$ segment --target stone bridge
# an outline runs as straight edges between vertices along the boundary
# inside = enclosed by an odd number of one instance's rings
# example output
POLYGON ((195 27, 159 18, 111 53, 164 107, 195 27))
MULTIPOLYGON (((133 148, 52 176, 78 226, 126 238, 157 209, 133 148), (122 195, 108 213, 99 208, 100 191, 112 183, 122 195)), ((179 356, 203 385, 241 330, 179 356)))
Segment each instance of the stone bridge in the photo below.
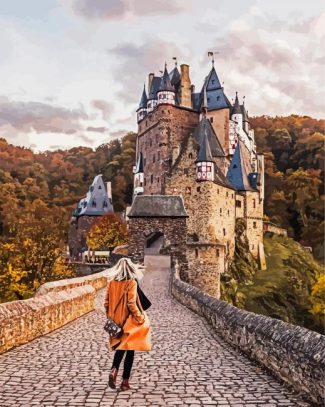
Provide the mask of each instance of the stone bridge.
MULTIPOLYGON (((60 328, 4 353, 0 357, 0 407, 19 406, 23 407, 36 406, 103 406, 155 406, 231 406, 235 407, 308 406, 314 405, 272 376, 260 365, 247 358, 244 354, 217 335, 213 325, 207 323, 206 319, 190 310, 187 306, 196 309, 199 300, 186 284, 169 277, 168 258, 160 256, 147 257, 148 267, 142 286, 153 304, 148 313, 152 323, 153 350, 149 353, 136 353, 135 362, 131 382, 133 390, 125 392, 117 392, 106 386, 113 356, 106 350, 107 336, 103 329, 105 318, 103 307, 103 277, 92 276, 78 288, 68 281, 47 284, 40 294, 47 298, 43 305, 50 311, 54 306, 51 301, 66 302, 60 290, 64 286, 66 291, 77 291, 85 300, 80 315, 93 307, 87 305, 96 293, 96 308, 91 311, 60 328), (178 301, 191 302, 184 306, 178 301), (178 300, 172 297, 171 290, 178 300)), ((1 341, 2 350, 16 328, 12 325, 6 326, 5 305, 0 305, 1 341)), ((34 337, 54 328, 43 322, 48 327, 41 333, 35 328, 34 337)), ((62 319, 62 310, 57 310, 53 320, 62 319)), ((19 317, 17 310, 11 309, 7 315, 17 315, 14 319, 19 317)), ((36 313, 35 298, 28 305, 36 313)), ((68 292, 69 303, 74 304, 74 296, 68 292)), ((21 343, 24 339, 21 332, 25 327, 20 327, 21 343)), ((317 368, 313 374, 317 380, 317 368)), ((82 305, 77 302, 77 310, 82 305)), ((42 319, 41 313, 37 318, 42 319)))

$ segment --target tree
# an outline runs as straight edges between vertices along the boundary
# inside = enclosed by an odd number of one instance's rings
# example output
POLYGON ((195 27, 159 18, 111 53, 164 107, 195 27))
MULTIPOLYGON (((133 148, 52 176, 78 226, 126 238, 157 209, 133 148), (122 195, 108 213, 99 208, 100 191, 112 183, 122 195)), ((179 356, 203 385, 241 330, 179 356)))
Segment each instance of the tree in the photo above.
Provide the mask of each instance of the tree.
POLYGON ((319 277, 317 281, 314 285, 312 289, 311 301, 312 303, 312 310, 313 314, 317 315, 323 319, 324 319, 325 316, 325 299, 324 301, 325 295, 325 276, 324 274, 319 277))
POLYGON ((125 221, 120 218, 120 216, 114 213, 110 213, 100 218, 97 222, 93 224, 88 234, 87 239, 87 244, 90 250, 102 250, 106 249, 111 250, 117 246, 126 244, 128 240, 127 226, 125 221))

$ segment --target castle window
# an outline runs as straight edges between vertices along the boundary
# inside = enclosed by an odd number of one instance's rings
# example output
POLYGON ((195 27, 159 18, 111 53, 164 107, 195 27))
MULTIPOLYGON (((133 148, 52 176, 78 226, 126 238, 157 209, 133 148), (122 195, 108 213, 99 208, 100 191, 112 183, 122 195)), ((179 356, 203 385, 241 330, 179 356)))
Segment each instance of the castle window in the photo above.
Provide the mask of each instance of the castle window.
POLYGON ((224 237, 226 234, 226 230, 227 229, 223 228, 223 233, 224 237))
POLYGON ((103 206, 103 208, 106 208, 108 205, 106 201, 104 201, 103 206))
POLYGON ((220 214, 222 214, 222 208, 220 208, 220 214))
POLYGON ((217 101, 219 101, 220 97, 221 96, 217 96, 217 101))
POLYGON ((207 100, 208 104, 210 102, 210 98, 208 96, 207 100))
POLYGON ((191 159, 193 158, 193 154, 191 153, 189 153, 188 158, 191 159))
POLYGON ((213 124, 213 117, 211 117, 209 119, 211 124, 212 122, 213 124))
POLYGON ((184 175, 188 175, 188 168, 184 168, 184 175))
POLYGON ((220 255, 220 250, 218 249, 216 249, 216 256, 219 257, 220 255))
POLYGON ((234 198, 234 194, 232 194, 232 198, 234 198))
POLYGON ((219 194, 219 189, 217 189, 217 194, 219 194))
POLYGON ((190 196, 191 192, 191 187, 186 187, 186 194, 189 194, 190 196))
POLYGON ((200 192, 201 189, 199 185, 197 188, 197 192, 200 192))
POLYGON ((161 178, 157 177, 157 183, 159 183, 160 179, 161 178))
POLYGON ((253 208, 256 208, 256 201, 257 200, 253 199, 253 208))
POLYGON ((237 165, 235 163, 233 166, 233 169, 237 168, 237 165))
POLYGON ((229 209, 227 212, 228 216, 230 213, 229 209))
POLYGON ((253 228, 257 229, 255 228, 257 228, 257 224, 254 220, 253 224, 253 228))
POLYGON ((140 187, 143 187, 143 182, 140 182, 140 187))
POLYGON ((236 200, 236 207, 240 207, 239 208, 241 207, 241 201, 240 200, 236 200))
POLYGON ((92 207, 96 207, 97 205, 96 206, 96 202, 94 199, 92 202, 92 207))
POLYGON ((151 173, 151 185, 153 182, 153 175, 151 173))
POLYGON ((215 82, 214 78, 212 81, 212 84, 216 83, 215 82))
POLYGON ((198 258, 198 250, 199 249, 195 248, 195 258, 198 258))
POLYGON ((99 184, 98 189, 102 189, 101 184, 100 186, 99 184))
POLYGON ((228 192, 227 190, 226 195, 228 198, 228 192))
POLYGON ((211 166, 207 166, 207 172, 211 172, 211 166))

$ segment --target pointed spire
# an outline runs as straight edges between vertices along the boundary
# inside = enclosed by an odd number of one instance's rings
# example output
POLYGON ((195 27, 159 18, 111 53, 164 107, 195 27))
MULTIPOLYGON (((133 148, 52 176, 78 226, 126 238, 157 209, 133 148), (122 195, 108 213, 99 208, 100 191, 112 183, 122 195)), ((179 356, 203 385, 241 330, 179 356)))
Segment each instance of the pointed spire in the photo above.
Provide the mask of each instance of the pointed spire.
POLYGON ((236 90, 236 95, 235 100, 231 113, 231 115, 238 114, 242 114, 241 108, 240 108, 238 96, 238 92, 236 90))
POLYGON ((204 127, 204 131, 203 136, 200 141, 199 150, 198 156, 196 161, 199 162, 213 162, 211 150, 208 138, 206 127, 204 127))
POLYGON ((139 108, 137 109, 142 109, 142 108, 146 109, 147 107, 147 102, 148 100, 146 92, 145 85, 144 86, 143 91, 139 105, 139 108))
POLYGON ((159 91, 170 91, 175 92, 175 89, 171 83, 169 75, 167 69, 167 63, 165 63, 165 67, 163 75, 161 81, 160 88, 159 86, 159 91))

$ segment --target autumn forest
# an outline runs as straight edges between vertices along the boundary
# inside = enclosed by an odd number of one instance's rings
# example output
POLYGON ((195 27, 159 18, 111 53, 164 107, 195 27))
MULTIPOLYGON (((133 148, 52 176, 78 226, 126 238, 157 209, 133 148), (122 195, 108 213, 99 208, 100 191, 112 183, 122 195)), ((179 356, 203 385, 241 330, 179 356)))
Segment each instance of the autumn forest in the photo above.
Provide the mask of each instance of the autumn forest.
MULTIPOLYGON (((130 132, 121 139, 113 140, 96 148, 78 147, 67 150, 48 151, 40 153, 36 153, 29 149, 11 145, 4 138, 0 139, 0 301, 6 301, 27 298, 44 282, 76 275, 73 267, 63 262, 61 254, 66 250, 67 240, 67 232, 72 211, 79 199, 85 194, 95 175, 103 174, 105 181, 112 181, 113 202, 115 211, 121 212, 132 200, 133 179, 132 168, 134 164, 136 135, 130 132)), ((322 264, 324 259, 324 120, 318 120, 305 116, 292 115, 287 117, 272 117, 264 116, 252 118, 251 123, 255 133, 258 151, 264 153, 266 183, 265 211, 267 219, 288 230, 288 235, 305 246, 311 247, 315 258, 322 264)))

